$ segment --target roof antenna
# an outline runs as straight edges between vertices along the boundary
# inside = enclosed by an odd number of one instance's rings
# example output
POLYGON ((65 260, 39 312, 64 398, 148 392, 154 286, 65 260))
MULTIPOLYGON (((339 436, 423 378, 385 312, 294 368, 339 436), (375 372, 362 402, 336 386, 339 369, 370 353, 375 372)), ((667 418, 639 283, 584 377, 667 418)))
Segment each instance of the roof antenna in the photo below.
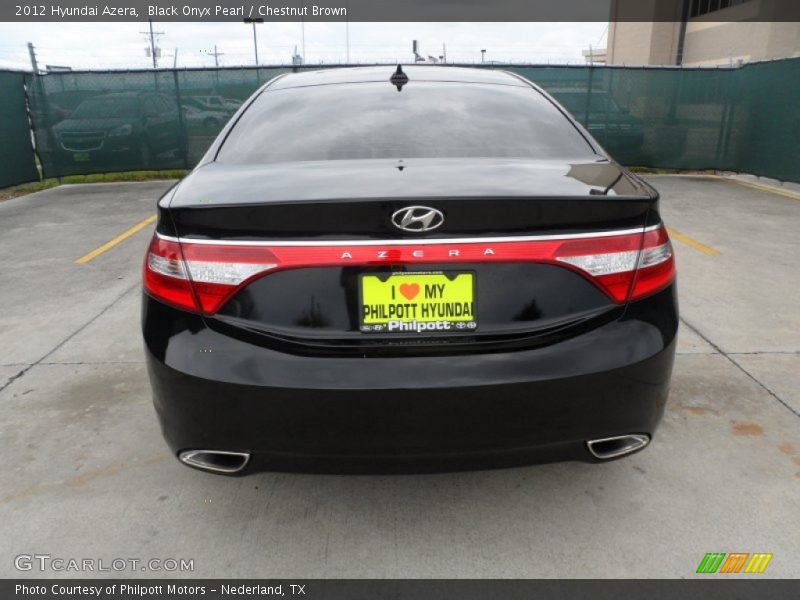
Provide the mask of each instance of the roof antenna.
POLYGON ((407 75, 402 71, 402 66, 398 64, 396 70, 390 78, 390 82, 397 87, 397 91, 400 92, 403 86, 408 83, 409 79, 407 75))

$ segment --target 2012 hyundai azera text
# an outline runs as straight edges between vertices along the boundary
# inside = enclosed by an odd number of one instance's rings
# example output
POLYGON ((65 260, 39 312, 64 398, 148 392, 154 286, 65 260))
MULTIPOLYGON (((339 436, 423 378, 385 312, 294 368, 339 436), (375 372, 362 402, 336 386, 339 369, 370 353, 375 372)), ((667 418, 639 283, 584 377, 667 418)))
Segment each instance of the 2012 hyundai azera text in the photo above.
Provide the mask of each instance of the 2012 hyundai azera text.
POLYGON ((183 463, 209 471, 235 473, 268 470, 396 472, 480 468, 572 459, 600 462, 632 453, 648 445, 664 410, 675 351, 677 318, 674 258, 654 189, 615 163, 576 121, 539 87, 514 74, 496 70, 411 66, 334 69, 283 75, 264 85, 238 110, 193 171, 160 199, 157 228, 144 260, 143 332, 155 406, 168 444, 183 463))

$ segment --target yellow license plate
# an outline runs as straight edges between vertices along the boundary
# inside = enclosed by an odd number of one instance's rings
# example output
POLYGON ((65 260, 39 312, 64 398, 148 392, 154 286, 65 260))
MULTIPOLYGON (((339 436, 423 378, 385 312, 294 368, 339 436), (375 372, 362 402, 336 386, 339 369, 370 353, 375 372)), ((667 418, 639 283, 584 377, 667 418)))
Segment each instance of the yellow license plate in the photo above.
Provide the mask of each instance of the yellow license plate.
POLYGON ((360 331, 367 333, 379 332, 388 333, 433 333, 473 331, 477 328, 475 309, 475 275, 471 272, 434 272, 428 273, 410 272, 406 273, 363 274, 360 278, 360 331))

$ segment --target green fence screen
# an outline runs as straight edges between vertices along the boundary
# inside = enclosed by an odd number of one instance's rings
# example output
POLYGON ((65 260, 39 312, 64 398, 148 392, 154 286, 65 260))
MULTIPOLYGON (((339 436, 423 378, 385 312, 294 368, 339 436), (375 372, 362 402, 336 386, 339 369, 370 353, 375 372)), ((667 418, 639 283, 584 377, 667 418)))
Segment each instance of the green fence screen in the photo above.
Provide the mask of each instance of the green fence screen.
MULTIPOLYGON (((570 110, 614 157, 625 165, 665 168, 732 170, 792 181, 800 181, 800 148, 795 141, 800 137, 800 59, 787 59, 732 68, 636 68, 605 66, 542 66, 494 65, 490 67, 512 70, 542 86, 570 110)), ((35 135, 44 177, 128 170, 185 168, 193 166, 234 111, 259 86, 282 72, 316 67, 259 67, 144 71, 66 72, 27 77, 35 135)), ((394 67, 385 66, 388 78, 394 67)))
POLYGON ((25 99, 24 74, 20 72, 0 71, 0 188, 35 180, 39 177, 34 155, 25 99))
POLYGON ((662 168, 701 169, 745 172, 791 181, 800 181, 800 147, 796 142, 800 133, 800 58, 750 64, 739 68, 710 69, 585 67, 515 68, 511 69, 541 85, 574 114, 620 163, 630 165, 662 168))

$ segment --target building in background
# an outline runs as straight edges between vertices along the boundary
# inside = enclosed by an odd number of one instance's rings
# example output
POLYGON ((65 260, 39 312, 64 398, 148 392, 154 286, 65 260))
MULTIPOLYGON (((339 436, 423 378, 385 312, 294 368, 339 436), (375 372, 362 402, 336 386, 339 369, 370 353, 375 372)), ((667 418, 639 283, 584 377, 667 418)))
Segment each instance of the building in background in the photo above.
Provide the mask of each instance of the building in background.
POLYGON ((607 62, 607 52, 606 48, 595 48, 590 46, 590 48, 582 51, 582 54, 585 59, 587 64, 603 64, 607 62))
POLYGON ((800 22, 780 21, 779 13, 785 0, 612 0, 607 47, 607 64, 643 65, 728 66, 754 61, 800 56, 800 22), (639 16, 644 9, 654 20, 633 22, 623 20, 627 10, 635 10, 639 16))

